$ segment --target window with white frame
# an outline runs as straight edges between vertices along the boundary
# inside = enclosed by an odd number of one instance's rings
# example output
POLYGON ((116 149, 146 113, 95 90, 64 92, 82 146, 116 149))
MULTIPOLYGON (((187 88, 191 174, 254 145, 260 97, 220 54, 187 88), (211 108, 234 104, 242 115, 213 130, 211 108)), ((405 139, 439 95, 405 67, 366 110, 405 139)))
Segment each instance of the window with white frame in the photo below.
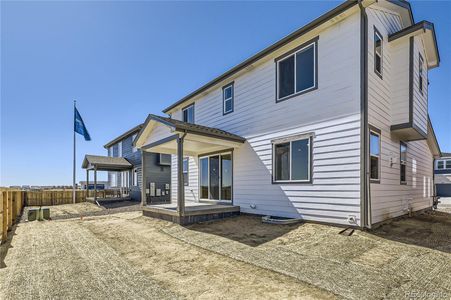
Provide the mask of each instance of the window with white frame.
POLYGON ((190 123, 194 123, 194 104, 191 104, 182 110, 183 117, 183 121, 186 122, 190 123))
POLYGON ((382 36, 379 31, 375 28, 374 29, 374 69, 377 75, 378 74, 382 79, 383 61, 383 40, 382 36))
POLYGON ((315 89, 317 86, 316 77, 317 79, 317 56, 317 42, 315 41, 306 45, 292 53, 277 60, 277 101, 280 101, 293 95, 300 94, 315 89))
POLYGON ((108 147, 108 156, 111 157, 113 156, 113 151, 112 147, 108 147))
POLYGON ((407 166, 407 146, 405 143, 401 142, 400 143, 400 180, 401 184, 406 184, 407 180, 406 176, 407 166))
POLYGON ((133 175, 132 179, 133 177, 132 182, 133 180, 132 185, 134 186, 138 186, 138 169, 134 168, 133 171, 133 175))
POLYGON ((132 139, 131 142, 133 146, 132 145, 132 150, 133 152, 137 152, 138 149, 133 145, 134 142, 136 138, 137 134, 133 134, 135 135, 132 135, 132 139))
POLYGON ((438 170, 451 169, 451 159, 447 159, 449 160, 437 160, 436 165, 436 169, 438 170))
POLYGON ((223 115, 233 112, 234 106, 234 84, 232 83, 223 88, 223 115))
POLYGON ((122 157, 122 142, 121 140, 118 144, 118 157, 122 157))
POLYGON ((188 175, 189 167, 189 157, 188 159, 187 157, 183 159, 183 175, 184 185, 187 186, 189 185, 189 173, 188 175))
POLYGON ((311 149, 311 137, 306 137, 304 138, 296 139, 285 141, 273 142, 273 182, 309 182, 311 179, 311 149))
POLYGON ((117 185, 117 172, 111 172, 110 175, 110 183, 111 187, 117 187, 118 183, 117 185))
POLYGON ((370 130, 370 139, 369 143, 370 153, 370 180, 375 181, 379 181, 380 179, 380 151, 381 147, 380 138, 380 132, 376 130, 370 130))

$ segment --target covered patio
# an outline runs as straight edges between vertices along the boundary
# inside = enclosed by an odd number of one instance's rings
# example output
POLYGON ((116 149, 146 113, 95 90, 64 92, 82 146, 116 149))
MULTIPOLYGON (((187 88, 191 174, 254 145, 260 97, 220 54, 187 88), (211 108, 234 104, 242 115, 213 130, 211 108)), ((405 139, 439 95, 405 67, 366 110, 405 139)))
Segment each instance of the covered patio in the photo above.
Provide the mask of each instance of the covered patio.
MULTIPOLYGON (((176 172, 176 185, 171 191, 171 204, 147 205, 144 199, 150 191, 146 188, 142 188, 143 210, 144 215, 172 221, 181 224, 186 224, 231 216, 239 214, 240 208, 233 204, 233 150, 245 144, 245 138, 218 129, 185 122, 155 115, 149 115, 144 126, 135 141, 135 145, 143 151, 175 155, 177 164, 171 164, 176 172), (194 159, 199 166, 196 181, 198 189, 193 201, 186 201, 184 171, 188 166, 183 164, 187 157, 194 159), (227 171, 222 177, 219 173, 221 169, 227 171), (203 184, 206 177, 209 185, 203 184), (210 174, 204 174, 207 169, 210 174), (221 180, 226 183, 221 185, 221 180)), ((148 182, 144 172, 141 179, 143 183, 148 182)))
POLYGON ((89 179, 90 171, 94 171, 94 187, 92 191, 88 191, 88 195, 87 200, 95 202, 98 201, 119 201, 130 200, 129 191, 127 187, 120 187, 115 190, 105 191, 102 198, 98 198, 97 173, 99 171, 108 171, 115 172, 130 171, 133 167, 133 165, 123 157, 114 157, 91 155, 85 155, 85 157, 82 164, 82 168, 86 169, 86 185, 88 188, 90 183, 89 179))

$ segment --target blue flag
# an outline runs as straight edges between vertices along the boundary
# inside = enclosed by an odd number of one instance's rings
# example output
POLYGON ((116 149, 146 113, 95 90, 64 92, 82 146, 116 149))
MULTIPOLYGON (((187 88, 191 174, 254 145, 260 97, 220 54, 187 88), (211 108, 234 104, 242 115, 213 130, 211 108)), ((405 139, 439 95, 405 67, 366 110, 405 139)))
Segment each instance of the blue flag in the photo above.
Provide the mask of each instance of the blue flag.
POLYGON ((74 131, 80 134, 81 135, 83 135, 86 141, 90 141, 91 140, 90 136, 88 132, 81 116, 76 108, 73 109, 75 109, 74 114, 74 131))

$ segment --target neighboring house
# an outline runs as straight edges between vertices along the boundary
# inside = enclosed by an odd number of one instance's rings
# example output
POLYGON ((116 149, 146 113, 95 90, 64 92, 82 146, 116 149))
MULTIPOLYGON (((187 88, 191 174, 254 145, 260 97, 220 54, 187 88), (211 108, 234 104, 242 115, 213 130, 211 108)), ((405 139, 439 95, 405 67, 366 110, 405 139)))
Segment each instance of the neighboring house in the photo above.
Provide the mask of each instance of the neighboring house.
MULTIPOLYGON (((107 149, 109 157, 122 157, 132 164, 132 169, 115 172, 110 170, 108 173, 108 181, 111 188, 119 188, 128 191, 132 200, 141 200, 142 174, 143 170, 142 165, 142 155, 140 150, 133 146, 133 141, 142 127, 142 123, 126 132, 104 145, 104 148, 107 149)), ((170 198, 170 155, 162 155, 155 153, 145 152, 145 169, 147 181, 145 185, 149 192, 146 202, 159 203, 169 202, 170 198)))
MULTIPOLYGON (((110 188, 109 183, 109 181, 98 181, 96 182, 97 186, 96 188, 99 190, 109 189, 110 188)), ((86 190, 86 189, 93 190, 94 188, 94 183, 92 182, 91 181, 87 187, 87 181, 80 181, 79 184, 81 189, 86 190)))
POLYGON ((171 200, 178 203, 181 216, 184 202, 214 202, 238 205, 243 213, 301 218, 312 221, 368 227, 390 218, 432 207, 433 197, 433 159, 441 155, 428 114, 428 70, 439 66, 439 56, 433 24, 423 21, 415 24, 410 4, 404 1, 348 1, 344 3, 257 54, 163 110, 169 117, 149 115, 134 143, 141 150, 172 154, 171 200))
POLYGON ((434 165, 434 179, 436 190, 437 196, 444 197, 451 197, 451 153, 442 153, 441 157, 435 160, 434 165))

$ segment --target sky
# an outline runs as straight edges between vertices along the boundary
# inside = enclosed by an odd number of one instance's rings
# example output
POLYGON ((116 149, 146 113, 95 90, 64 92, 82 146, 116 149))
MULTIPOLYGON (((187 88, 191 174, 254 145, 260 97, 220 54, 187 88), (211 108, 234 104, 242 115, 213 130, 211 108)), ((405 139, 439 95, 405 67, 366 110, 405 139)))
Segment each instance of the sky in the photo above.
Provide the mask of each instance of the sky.
MULTIPOLYGON (((77 106, 93 140, 89 142, 84 141, 82 136, 77 135, 77 182, 85 179, 85 172, 80 168, 85 153, 106 155, 104 144, 143 121, 149 113, 160 114, 163 109, 222 73, 341 3, 334 1, 261 2, 159 2, 79 1, 73 2, 1 1, 1 41, 0 186, 19 185, 68 185, 72 184, 73 130, 73 101, 77 100, 77 106)), ((439 1, 412 1, 415 21, 428 20, 435 24, 442 65, 429 72, 429 112, 442 151, 451 152, 451 2, 439 1)))

